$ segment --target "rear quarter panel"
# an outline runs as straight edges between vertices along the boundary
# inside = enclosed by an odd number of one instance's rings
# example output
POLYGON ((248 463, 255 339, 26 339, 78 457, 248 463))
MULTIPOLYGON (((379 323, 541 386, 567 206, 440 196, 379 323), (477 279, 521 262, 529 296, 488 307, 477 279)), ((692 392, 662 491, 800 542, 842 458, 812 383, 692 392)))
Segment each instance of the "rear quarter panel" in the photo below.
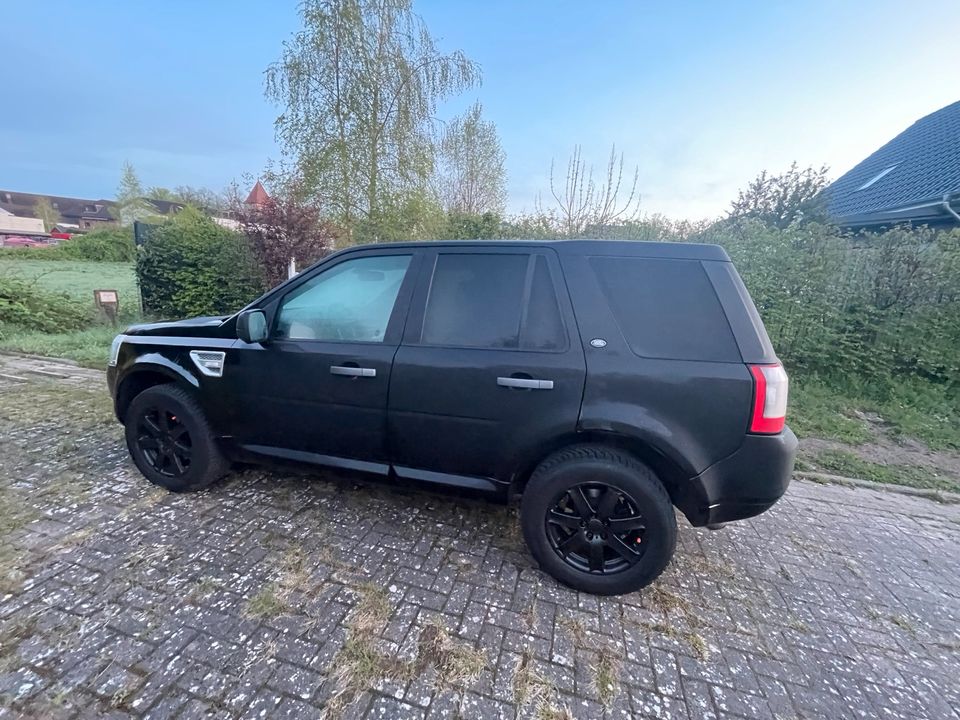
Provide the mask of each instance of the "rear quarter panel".
POLYGON ((567 255, 561 259, 573 301, 586 356, 587 376, 578 429, 613 432, 639 438, 673 460, 689 478, 737 450, 741 444, 748 426, 754 384, 748 368, 741 362, 717 362, 646 358, 636 355, 626 342, 586 256, 567 255), (599 349, 589 343, 595 338, 603 339, 607 344, 599 349))

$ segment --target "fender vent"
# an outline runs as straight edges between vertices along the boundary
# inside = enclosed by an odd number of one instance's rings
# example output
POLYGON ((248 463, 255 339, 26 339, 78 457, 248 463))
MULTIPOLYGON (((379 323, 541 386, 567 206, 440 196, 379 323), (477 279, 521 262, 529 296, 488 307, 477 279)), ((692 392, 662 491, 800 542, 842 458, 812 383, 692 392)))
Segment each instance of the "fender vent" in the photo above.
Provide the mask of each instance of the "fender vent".
POLYGON ((189 354, 191 359, 203 375, 211 377, 222 377, 225 358, 225 352, 219 351, 208 351, 192 350, 189 354))

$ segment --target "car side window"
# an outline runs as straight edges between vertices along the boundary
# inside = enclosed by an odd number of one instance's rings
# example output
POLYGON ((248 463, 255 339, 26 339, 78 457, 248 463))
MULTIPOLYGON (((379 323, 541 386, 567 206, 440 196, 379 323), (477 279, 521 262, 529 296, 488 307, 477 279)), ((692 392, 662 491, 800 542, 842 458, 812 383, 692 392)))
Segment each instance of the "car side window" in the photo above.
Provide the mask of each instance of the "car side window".
POLYGON ((274 336, 282 339, 356 342, 383 342, 387 328, 398 294, 411 260, 411 255, 377 255, 346 260, 310 279, 292 291, 283 300, 279 311, 274 336))
POLYGON ((552 350, 562 349, 566 342, 562 319, 545 257, 541 255, 515 254, 438 254, 424 314, 421 342, 427 345, 501 349, 552 350))
POLYGON ((546 257, 542 255, 534 255, 532 273, 530 281, 529 297, 526 309, 520 341, 521 348, 531 350, 563 350, 566 346, 566 332, 546 257))
POLYGON ((625 340, 633 352, 640 357, 682 360, 729 362, 741 362, 740 352, 720 301, 700 262, 693 260, 597 256, 589 259, 590 264, 625 340))

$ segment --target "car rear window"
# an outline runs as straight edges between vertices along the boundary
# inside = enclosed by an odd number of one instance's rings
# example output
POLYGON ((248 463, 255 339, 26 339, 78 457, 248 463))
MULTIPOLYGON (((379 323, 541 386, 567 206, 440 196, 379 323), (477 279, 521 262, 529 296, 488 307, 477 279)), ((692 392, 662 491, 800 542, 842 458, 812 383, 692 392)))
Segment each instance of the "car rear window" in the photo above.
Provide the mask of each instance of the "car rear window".
POLYGON ((739 362, 741 358, 730 327, 717 295, 699 261, 613 257, 593 257, 589 260, 625 340, 636 355, 650 358, 731 362, 739 362))

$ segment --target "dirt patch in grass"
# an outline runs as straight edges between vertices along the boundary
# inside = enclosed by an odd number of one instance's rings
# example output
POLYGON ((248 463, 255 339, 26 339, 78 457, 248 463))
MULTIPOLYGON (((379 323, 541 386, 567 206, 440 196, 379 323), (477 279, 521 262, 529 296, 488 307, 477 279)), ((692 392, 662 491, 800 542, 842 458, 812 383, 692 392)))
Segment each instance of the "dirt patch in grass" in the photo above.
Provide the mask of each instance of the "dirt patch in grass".
POLYGON ((882 483, 955 492, 960 492, 960 457, 954 457, 949 453, 913 450, 902 447, 895 451, 891 448, 876 444, 848 448, 826 441, 808 441, 804 448, 804 456, 813 469, 832 474, 882 483))
POLYGON ((960 409, 942 390, 938 391, 928 384, 919 384, 905 381, 887 390, 883 401, 851 397, 814 380, 800 379, 792 387, 788 422, 801 439, 797 470, 816 471, 875 481, 922 488, 959 491, 960 487, 960 409))

